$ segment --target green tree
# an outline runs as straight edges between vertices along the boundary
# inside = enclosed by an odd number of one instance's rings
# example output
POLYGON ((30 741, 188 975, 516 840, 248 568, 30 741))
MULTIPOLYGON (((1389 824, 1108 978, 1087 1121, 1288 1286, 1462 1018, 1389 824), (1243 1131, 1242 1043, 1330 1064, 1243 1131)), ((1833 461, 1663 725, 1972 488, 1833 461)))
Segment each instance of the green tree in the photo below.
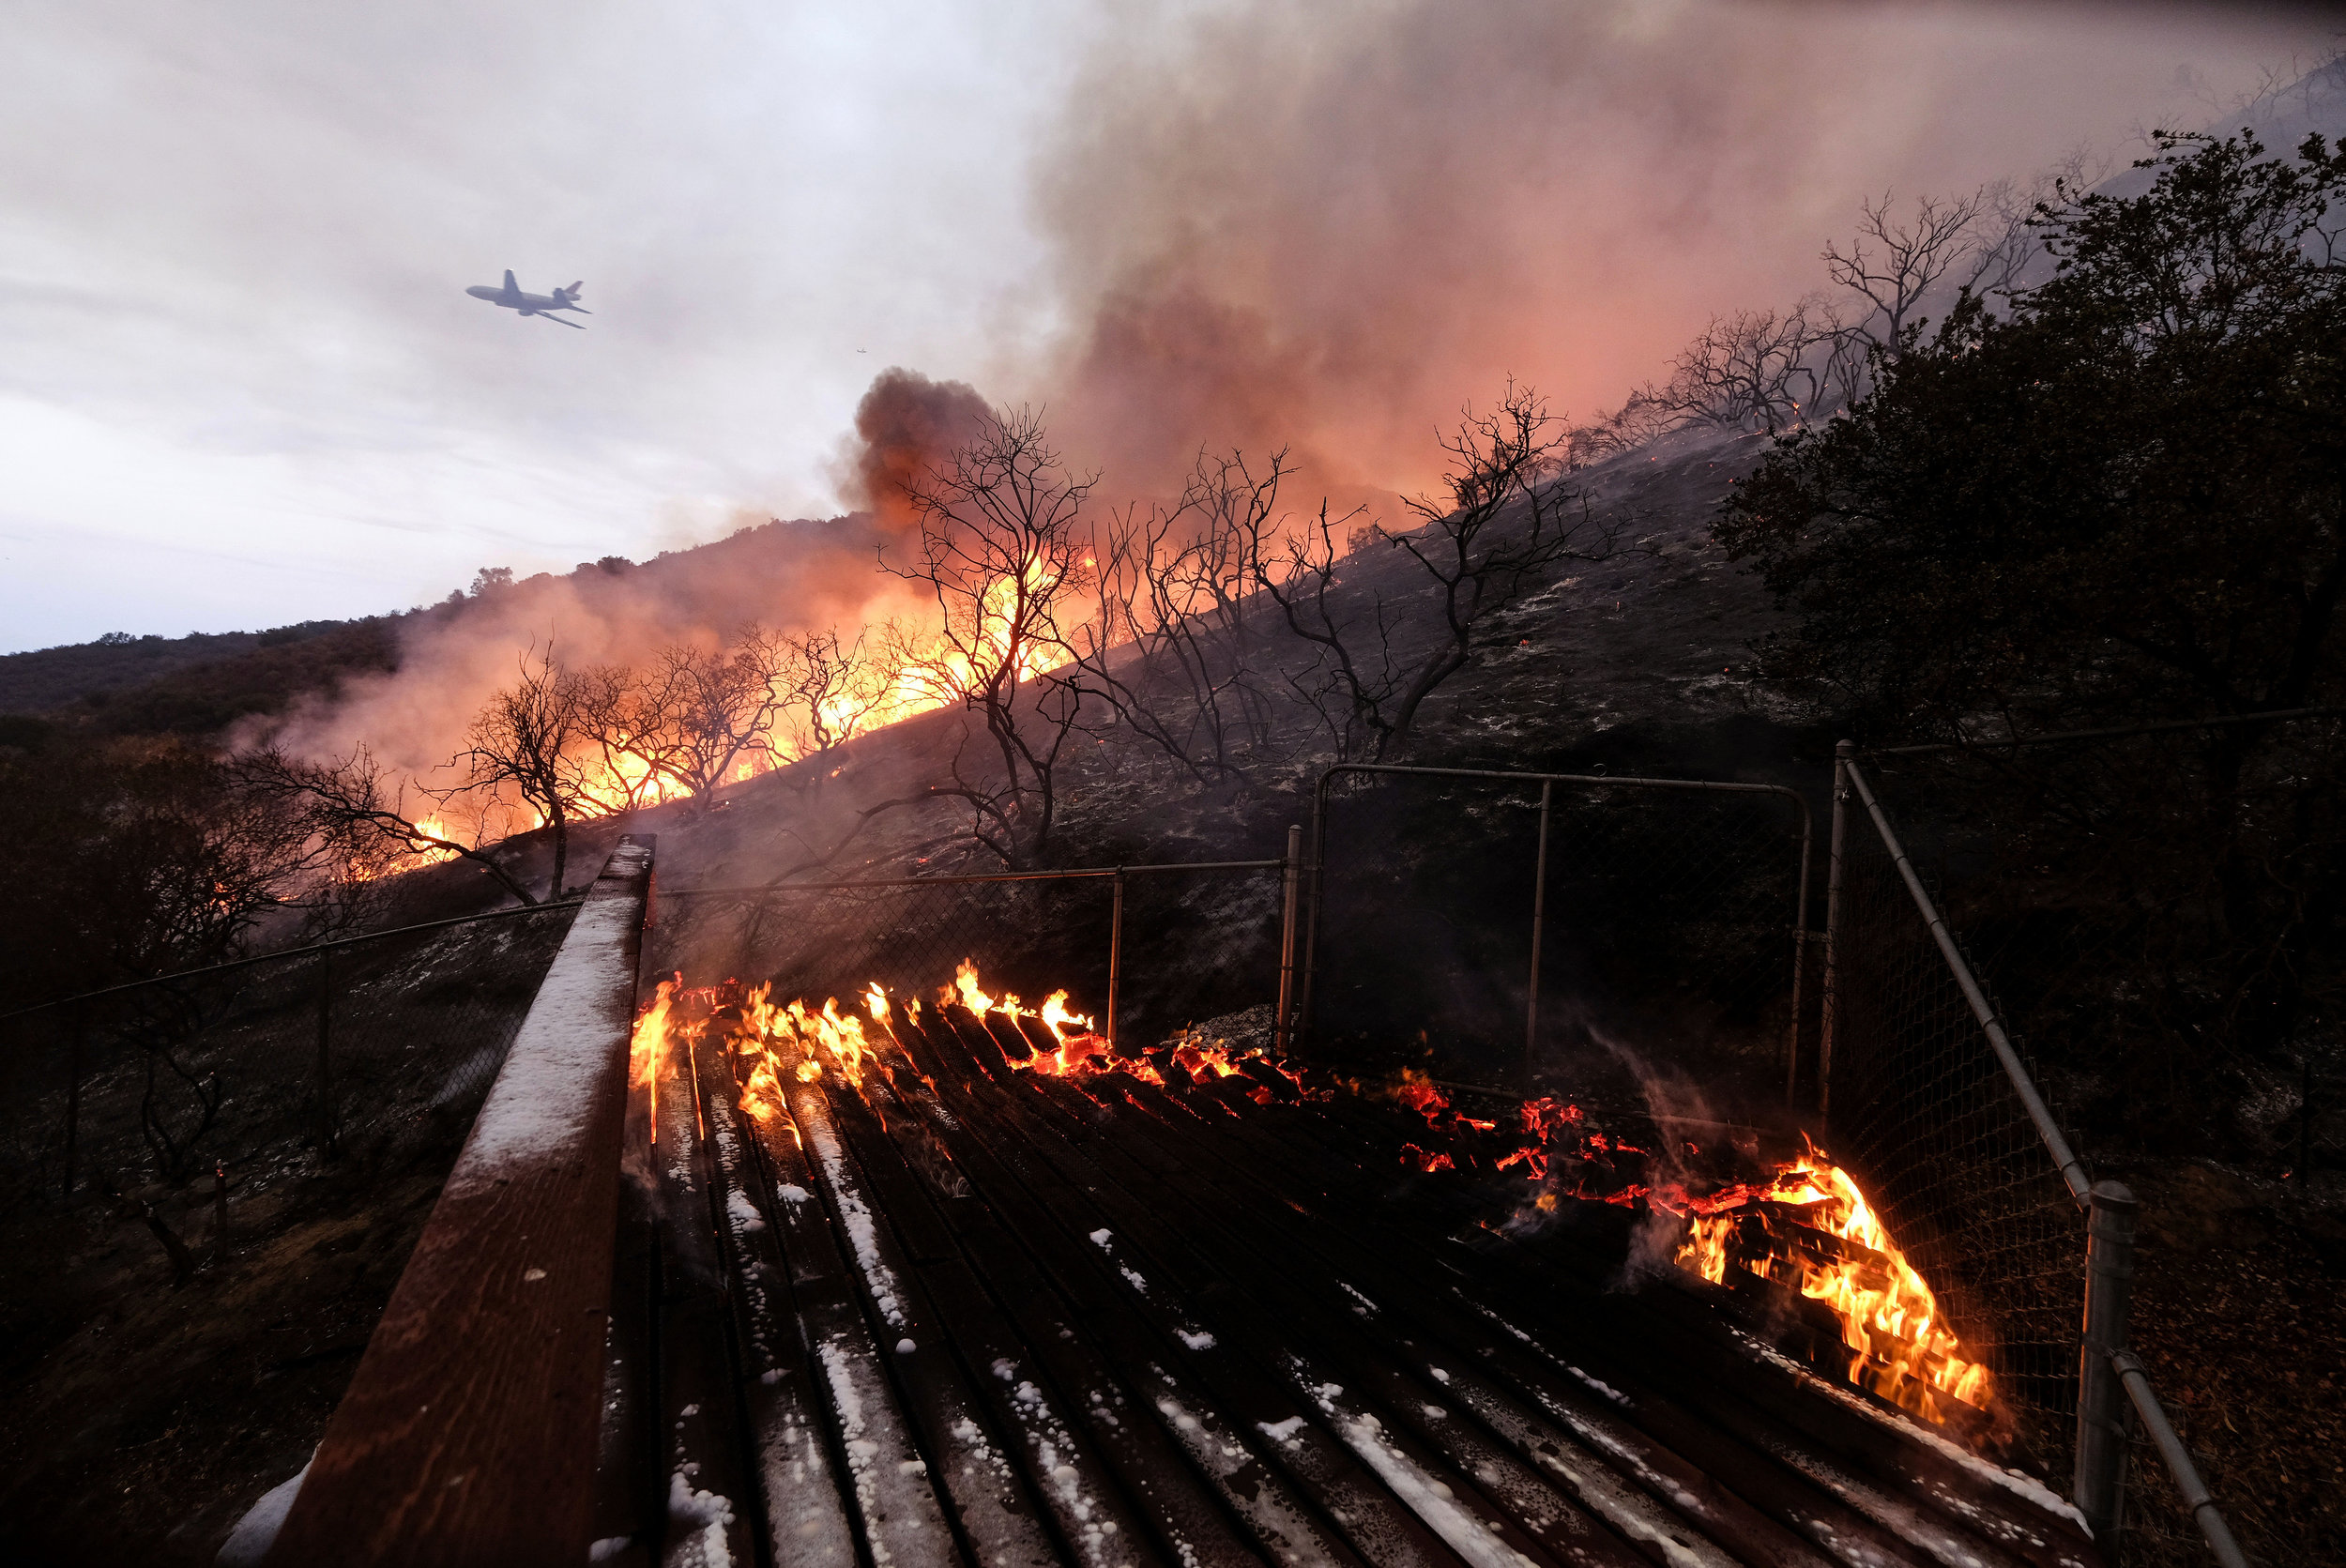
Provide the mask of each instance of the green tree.
MULTIPOLYGON (((2247 713, 2340 700, 2340 599, 2346 588, 2346 153, 2313 135, 2290 158, 2273 158, 2247 134, 2161 138, 2151 184, 2136 195, 2061 193, 2035 217, 2058 269, 2001 311, 1966 295, 1927 339, 1915 329, 1873 359, 1874 390, 1840 419, 1784 437, 1727 501, 1716 532, 1731 557, 1754 563, 1792 618, 1760 651, 1765 674, 1824 698, 1867 738, 1932 739, 2247 713)), ((2132 854, 2102 857, 2104 906, 2206 911, 2203 940, 2161 961, 2187 1032, 2273 1048, 2305 1021, 2308 998, 2334 986, 2341 859, 2337 826, 2338 728, 2248 724, 2176 738, 2163 780, 2106 780, 2098 799, 2071 800, 2076 845, 2139 834, 2132 854)))
POLYGON ((2001 317, 1966 297, 1934 335, 1879 363, 1877 389, 1842 419, 1786 437, 1728 500, 1717 532, 1731 557, 1754 560, 1797 621, 1764 647, 1770 675, 1819 684, 1876 732, 1949 737, 1988 715, 2030 728, 2300 707, 2338 684, 2338 601, 2346 586, 2346 256, 2339 253, 2346 154, 2310 137, 2294 160, 2269 159, 2247 132, 2228 139, 2164 137, 2152 189, 2131 198, 2090 194, 2038 213, 2060 270, 2001 317))

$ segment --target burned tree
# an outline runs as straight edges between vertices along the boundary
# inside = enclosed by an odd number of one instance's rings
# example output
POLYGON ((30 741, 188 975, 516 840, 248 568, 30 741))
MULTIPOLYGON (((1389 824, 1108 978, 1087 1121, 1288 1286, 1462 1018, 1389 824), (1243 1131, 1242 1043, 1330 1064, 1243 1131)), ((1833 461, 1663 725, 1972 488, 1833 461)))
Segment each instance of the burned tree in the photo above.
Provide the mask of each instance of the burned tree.
POLYGON ((730 646, 710 650, 679 645, 665 647, 641 671, 622 666, 598 666, 578 680, 579 727, 603 761, 602 804, 632 810, 676 793, 705 805, 743 762, 770 753, 772 727, 797 679, 795 642, 754 624, 739 632, 730 646))
POLYGON ((496 837, 482 820, 471 845, 449 831, 440 814, 451 805, 453 793, 428 796, 436 810, 430 813, 409 803, 409 793, 427 794, 383 766, 366 746, 358 747, 345 756, 320 761, 296 758, 273 744, 240 754, 230 764, 239 780, 256 794, 283 801, 299 813, 330 875, 366 881, 425 856, 459 857, 479 866, 525 905, 538 901, 487 845, 496 837))
POLYGON ((611 814, 611 805, 598 797, 581 754, 587 738, 586 693, 580 678, 557 665, 551 648, 519 660, 516 684, 495 693, 472 721, 465 747, 449 764, 466 769, 462 783, 426 792, 444 803, 464 795, 498 801, 510 793, 550 831, 553 859, 550 897, 563 896, 571 823, 611 814))
POLYGON ((1257 595, 1280 486, 1292 470, 1282 449, 1257 474, 1241 454, 1199 456, 1178 504, 1170 510, 1131 508, 1091 533, 1101 613, 1070 633, 1071 676, 1133 733, 1188 769, 1199 781, 1244 778, 1246 768, 1275 751, 1281 696, 1269 664, 1275 627, 1257 595))
POLYGON ((1077 532, 1095 479, 1068 472, 1034 411, 990 414, 981 434, 907 490, 919 527, 909 558, 891 562, 882 547, 880 568, 925 591, 937 607, 939 625, 934 644, 904 651, 906 677, 937 698, 979 715, 1001 770, 993 778, 965 771, 957 753, 951 784, 935 785, 923 798, 958 797, 972 808, 970 837, 1009 865, 1026 864, 1046 847, 1057 808, 1056 769, 1081 710, 1080 684, 1051 674, 1065 658, 1060 611, 1064 596, 1088 585, 1077 532))
MULTIPOLYGON (((888 700, 892 680, 866 650, 861 635, 847 644, 835 628, 791 634, 779 688, 780 699, 777 712, 782 754, 788 761, 807 763, 804 784, 817 790, 829 773, 824 765, 835 750, 861 732, 888 700)), ((891 628, 882 628, 882 641, 898 644, 905 639, 891 628)))
POLYGON ((1922 323, 1920 309, 1949 282, 1950 292, 1979 294, 2011 281, 2014 224, 1993 224, 1998 209, 1989 189, 1983 187, 1970 194, 1947 200, 1920 197, 1911 221, 1901 222, 1894 213, 1894 196, 1887 192, 1877 202, 1862 202, 1856 236, 1845 245, 1830 242, 1820 253, 1835 282, 1863 297, 1870 311, 1851 328, 1867 344, 1896 358, 1922 323), (1985 239, 1982 231, 1992 226, 1998 230, 1993 239, 1985 239))
POLYGON ((1468 414, 1442 444, 1451 460, 1444 497, 1416 496, 1407 504, 1424 522, 1380 547, 1405 550, 1424 571, 1440 610, 1431 646, 1412 647, 1405 611, 1380 595, 1338 595, 1340 576, 1335 529, 1348 519, 1332 516, 1327 507, 1257 568, 1257 582, 1283 615, 1287 631, 1313 648, 1316 662, 1289 683, 1320 718, 1340 757, 1386 755, 1407 746, 1425 698, 1494 643, 1491 625, 1561 560, 1604 560, 1612 550, 1613 531, 1593 520, 1577 495, 1558 482, 1562 434, 1534 390, 1510 384, 1495 410, 1468 414))
POLYGON ((1816 414, 1835 391, 1849 386, 1851 341, 1840 320, 1822 299, 1811 296, 1785 312, 1747 311, 1714 319, 1675 358, 1668 381, 1642 388, 1631 399, 1631 406, 1659 417, 1671 428, 1700 425, 1778 433, 1816 414))

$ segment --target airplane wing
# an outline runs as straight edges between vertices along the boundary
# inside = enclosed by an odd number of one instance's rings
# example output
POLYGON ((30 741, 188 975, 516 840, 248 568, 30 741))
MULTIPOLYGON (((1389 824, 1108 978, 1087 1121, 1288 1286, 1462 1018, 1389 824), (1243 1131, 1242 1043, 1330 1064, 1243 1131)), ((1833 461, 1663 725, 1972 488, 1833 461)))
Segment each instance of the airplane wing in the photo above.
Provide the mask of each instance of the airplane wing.
POLYGON ((560 317, 541 312, 530 312, 539 318, 581 330, 586 329, 584 324, 569 322, 560 317))

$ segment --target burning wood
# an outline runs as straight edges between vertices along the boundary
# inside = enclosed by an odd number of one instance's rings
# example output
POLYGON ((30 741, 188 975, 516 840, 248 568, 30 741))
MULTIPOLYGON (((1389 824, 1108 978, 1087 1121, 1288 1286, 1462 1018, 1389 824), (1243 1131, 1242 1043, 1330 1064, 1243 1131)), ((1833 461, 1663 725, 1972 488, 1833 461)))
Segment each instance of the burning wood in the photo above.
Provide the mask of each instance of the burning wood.
POLYGON ((1715 1283, 1726 1283, 1729 1270, 1739 1270, 1789 1286, 1832 1308, 1852 1350, 1850 1378, 1912 1412, 1943 1424, 1951 1399, 1980 1410, 1990 1403, 1991 1381, 1986 1366, 1964 1356, 1927 1282, 1907 1261, 1851 1176, 1812 1145, 1764 1182, 1734 1184, 1700 1197, 1674 1186, 1646 1195, 1654 1208, 1683 1217, 1689 1229, 1674 1261, 1715 1283))
MULTIPOLYGON (((1932 1288, 1908 1261, 1852 1178, 1812 1145, 1760 1178, 1698 1189, 1677 1181, 1643 1181, 1652 1152, 1597 1128, 1579 1106, 1547 1096, 1522 1102, 1504 1124, 1458 1112, 1441 1086, 1410 1069, 1382 1087, 1336 1078, 1333 1088, 1310 1088, 1304 1069, 1188 1031, 1140 1054, 1125 1055, 1057 989, 1034 1008, 1011 992, 987 992, 975 961, 965 959, 928 1007, 950 1028, 955 1015, 994 1042, 1009 1070, 1083 1084, 1117 1073, 1157 1088, 1245 1077, 1247 1097, 1265 1105, 1284 1096, 1272 1087, 1284 1077, 1301 1100, 1330 1099, 1340 1089, 1401 1104, 1425 1122, 1425 1140, 1401 1143, 1397 1160, 1413 1171, 1520 1175, 1539 1189, 1530 1210, 1554 1214, 1565 1200, 1608 1204, 1668 1217, 1681 1227, 1672 1261, 1691 1274, 1726 1286, 1744 1276, 1772 1282, 1824 1304, 1840 1323, 1851 1380, 1936 1425, 1989 1406, 1991 1377, 1947 1329, 1932 1288)), ((743 1110, 761 1122, 789 1124, 785 1084, 832 1077, 861 1093, 868 1073, 891 1073, 909 1065, 896 1025, 922 1029, 923 1000, 872 982, 844 1012, 839 1000, 774 1002, 770 985, 682 990, 681 978, 663 982, 635 1028, 633 1080, 656 1085, 660 1057, 672 1034, 695 1040, 722 1019, 743 1110)))

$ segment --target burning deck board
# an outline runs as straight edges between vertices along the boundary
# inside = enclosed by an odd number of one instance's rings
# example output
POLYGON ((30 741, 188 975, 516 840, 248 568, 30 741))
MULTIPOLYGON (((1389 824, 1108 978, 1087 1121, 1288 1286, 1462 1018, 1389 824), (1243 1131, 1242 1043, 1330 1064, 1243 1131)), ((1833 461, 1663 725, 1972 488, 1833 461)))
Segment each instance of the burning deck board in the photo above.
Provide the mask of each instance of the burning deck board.
POLYGON ((871 996, 859 1007, 778 1009, 761 993, 662 997, 638 1034, 632 1152, 651 1261, 635 1272, 638 1311, 622 1304, 606 1446, 605 1551, 611 1560, 1036 1564, 2079 1563, 2099 1557, 2056 1499, 1850 1386, 1826 1381, 1713 1310, 1721 1290, 1671 1270, 1624 1289, 1625 1210, 1568 1201, 1536 1235, 1508 1236, 1473 1182, 1407 1170, 1394 1152, 1424 1122, 1405 1105, 1313 1094, 1298 1075, 1197 1045, 1127 1060, 1059 1016, 995 1006, 966 973, 951 1001, 871 996))

